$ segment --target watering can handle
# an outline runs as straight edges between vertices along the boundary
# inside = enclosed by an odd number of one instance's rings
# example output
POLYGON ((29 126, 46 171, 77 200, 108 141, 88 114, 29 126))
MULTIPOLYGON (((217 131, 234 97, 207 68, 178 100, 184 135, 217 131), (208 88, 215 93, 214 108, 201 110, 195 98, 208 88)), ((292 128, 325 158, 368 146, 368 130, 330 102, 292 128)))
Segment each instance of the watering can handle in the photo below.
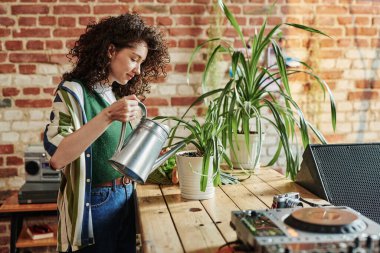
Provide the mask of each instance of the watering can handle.
MULTIPOLYGON (((116 150, 115 153, 118 153, 121 149, 123 145, 125 137, 126 122, 123 122, 122 125, 120 137, 118 145, 116 150)), ((138 106, 141 108, 142 112, 142 119, 146 118, 147 112, 145 105, 139 101, 138 102, 138 106)))

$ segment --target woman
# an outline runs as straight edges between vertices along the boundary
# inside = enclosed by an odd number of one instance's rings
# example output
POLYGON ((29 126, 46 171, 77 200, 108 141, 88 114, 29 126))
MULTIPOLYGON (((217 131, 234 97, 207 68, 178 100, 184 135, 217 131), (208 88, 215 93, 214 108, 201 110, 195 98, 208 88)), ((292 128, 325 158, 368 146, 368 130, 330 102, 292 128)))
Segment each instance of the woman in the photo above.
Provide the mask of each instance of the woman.
POLYGON ((62 180, 58 198, 59 219, 58 234, 58 251, 63 252, 135 252, 135 224, 133 194, 133 187, 129 180, 110 166, 108 160, 114 152, 119 140, 122 122, 128 122, 127 135, 132 131, 130 122, 135 119, 139 112, 138 102, 150 88, 148 82, 166 74, 165 69, 169 59, 166 43, 157 29, 146 25, 137 14, 126 14, 116 17, 111 17, 89 25, 69 53, 70 59, 75 63, 72 71, 65 73, 57 89, 50 121, 45 130, 44 141, 45 148, 51 157, 50 164, 52 168, 62 170, 62 180))

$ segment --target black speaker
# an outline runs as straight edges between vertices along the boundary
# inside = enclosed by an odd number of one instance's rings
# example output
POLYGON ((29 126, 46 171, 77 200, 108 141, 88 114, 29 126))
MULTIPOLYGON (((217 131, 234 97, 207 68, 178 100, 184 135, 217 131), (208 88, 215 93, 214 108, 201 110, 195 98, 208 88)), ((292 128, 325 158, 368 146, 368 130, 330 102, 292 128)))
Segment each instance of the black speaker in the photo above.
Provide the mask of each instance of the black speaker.
POLYGON ((296 182, 318 196, 328 201, 335 206, 348 206, 380 224, 380 143, 365 143, 363 144, 330 144, 326 145, 312 144, 308 145, 303 155, 303 160, 301 164, 301 168, 296 177, 296 182))

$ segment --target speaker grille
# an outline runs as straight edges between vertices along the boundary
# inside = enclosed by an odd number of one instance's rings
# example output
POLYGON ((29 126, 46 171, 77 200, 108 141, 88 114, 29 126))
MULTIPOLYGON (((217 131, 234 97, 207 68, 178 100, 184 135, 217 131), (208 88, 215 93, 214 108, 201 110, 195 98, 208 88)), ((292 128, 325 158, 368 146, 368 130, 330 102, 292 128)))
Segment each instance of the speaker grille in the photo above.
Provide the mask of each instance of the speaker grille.
POLYGON ((329 202, 337 206, 348 206, 360 212, 369 218, 380 223, 380 143, 372 143, 370 144, 364 144, 320 145, 311 147, 314 158, 320 174, 321 180, 325 189, 329 202))

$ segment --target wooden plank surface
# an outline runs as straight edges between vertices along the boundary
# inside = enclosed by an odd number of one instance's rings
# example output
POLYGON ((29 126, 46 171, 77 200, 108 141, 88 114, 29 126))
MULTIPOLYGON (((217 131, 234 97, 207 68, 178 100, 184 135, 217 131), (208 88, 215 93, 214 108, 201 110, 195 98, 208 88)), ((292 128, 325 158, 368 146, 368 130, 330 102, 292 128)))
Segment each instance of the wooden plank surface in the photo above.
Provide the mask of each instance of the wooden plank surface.
POLYGON ((57 244, 57 224, 49 224, 53 230, 54 232, 54 237, 50 238, 40 239, 34 240, 30 238, 26 231, 26 227, 25 226, 23 227, 19 236, 16 243, 16 247, 19 248, 39 247, 44 246, 56 246, 57 244))
POLYGON ((57 210, 57 204, 55 203, 32 204, 19 204, 18 201, 18 193, 16 192, 6 199, 0 207, 0 213, 4 213, 25 212, 46 211, 53 211, 57 210))
POLYGON ((188 252, 192 253, 217 252, 218 248, 237 239, 236 232, 230 227, 231 211, 250 209, 265 209, 271 207, 274 195, 289 192, 300 192, 302 197, 315 203, 327 203, 277 172, 269 168, 261 168, 248 179, 236 185, 224 185, 216 188, 216 193, 214 198, 207 200, 187 200, 181 197, 179 186, 160 186, 148 185, 138 186, 137 190, 140 219, 142 224, 142 229, 144 252, 188 252))
POLYGON ((137 185, 136 189, 138 198, 137 201, 138 210, 137 210, 140 227, 140 230, 142 237, 143 252, 150 253, 163 253, 167 252, 180 253, 184 252, 181 243, 167 207, 159 185, 137 185))
POLYGON ((216 252, 219 247, 225 243, 225 241, 219 231, 203 206, 198 200, 186 200, 181 197, 178 186, 163 186, 162 188, 167 204, 184 248, 185 252, 210 253, 216 252), (177 194, 173 194, 173 192, 177 192, 177 194))
POLYGON ((201 202, 203 206, 206 210, 208 214, 214 222, 226 242, 236 241, 237 237, 236 233, 230 226, 231 212, 233 211, 240 210, 237 206, 230 198, 225 192, 223 192, 221 188, 217 187, 215 197, 211 199, 207 200, 202 200, 201 202))

